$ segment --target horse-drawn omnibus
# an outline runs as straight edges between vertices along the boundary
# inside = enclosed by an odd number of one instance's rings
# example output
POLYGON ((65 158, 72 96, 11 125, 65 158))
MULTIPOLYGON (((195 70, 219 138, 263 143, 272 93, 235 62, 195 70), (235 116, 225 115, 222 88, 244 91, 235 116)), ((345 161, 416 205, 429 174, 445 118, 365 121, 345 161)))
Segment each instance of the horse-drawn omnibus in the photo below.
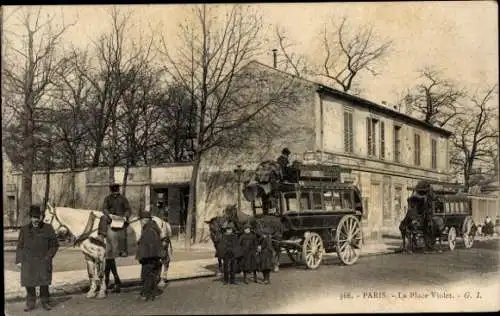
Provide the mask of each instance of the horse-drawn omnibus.
POLYGON ((257 217, 258 209, 262 209, 263 213, 278 217, 282 226, 282 236, 278 243, 280 248, 285 250, 292 261, 304 264, 310 269, 315 269, 319 267, 322 261, 324 253, 336 252, 340 260, 347 265, 354 264, 359 257, 362 245, 362 239, 361 220, 363 212, 361 192, 355 185, 341 182, 341 173, 350 173, 349 169, 343 169, 336 166, 322 166, 316 170, 309 170, 317 176, 299 175, 304 170, 298 169, 295 178, 271 183, 267 189, 262 189, 264 181, 254 180, 253 184, 247 185, 244 191, 245 198, 252 202, 253 214, 257 217))
POLYGON ((465 194, 450 190, 442 186, 429 183, 427 191, 422 191, 421 195, 415 191, 409 199, 409 208, 413 208, 417 209, 416 214, 421 214, 420 219, 417 219, 418 224, 413 227, 411 234, 404 237, 408 243, 413 245, 422 237, 428 249, 433 247, 437 239, 441 245, 442 240, 448 241, 448 246, 450 250, 454 250, 456 246, 457 237, 461 237, 463 241, 465 248, 470 248, 473 246, 475 233, 476 228, 472 218, 472 204, 470 198, 465 194), (424 226, 424 214, 428 214, 430 229, 426 230, 424 226), (424 202, 429 198, 429 203, 424 202))

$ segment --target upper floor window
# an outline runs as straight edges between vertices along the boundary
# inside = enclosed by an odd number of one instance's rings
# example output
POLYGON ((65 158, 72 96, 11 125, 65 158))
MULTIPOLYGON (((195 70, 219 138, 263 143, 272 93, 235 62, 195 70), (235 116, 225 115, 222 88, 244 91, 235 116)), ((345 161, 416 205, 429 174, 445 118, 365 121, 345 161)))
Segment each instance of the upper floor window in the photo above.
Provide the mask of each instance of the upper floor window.
POLYGON ((347 153, 352 153, 354 152, 353 139, 354 141, 353 132, 353 115, 352 111, 346 110, 344 110, 344 151, 347 153))
POLYGON ((432 139, 431 142, 431 167, 432 169, 436 169, 437 167, 437 141, 434 139, 432 139))
POLYGON ((414 135, 414 163, 416 166, 420 166, 421 162, 421 154, 420 139, 420 135, 416 133, 414 135))
POLYGON ((382 120, 380 123, 380 159, 385 159, 385 124, 382 120))
POLYGON ((367 144, 368 156, 375 156, 376 154, 376 143, 377 145, 376 138, 376 132, 377 128, 378 120, 373 118, 367 118, 366 120, 367 136, 367 144))
POLYGON ((400 140, 401 135, 400 130, 401 132, 401 126, 394 126, 394 149, 393 147, 394 155, 394 161, 396 162, 400 162, 400 150, 401 138, 400 140))

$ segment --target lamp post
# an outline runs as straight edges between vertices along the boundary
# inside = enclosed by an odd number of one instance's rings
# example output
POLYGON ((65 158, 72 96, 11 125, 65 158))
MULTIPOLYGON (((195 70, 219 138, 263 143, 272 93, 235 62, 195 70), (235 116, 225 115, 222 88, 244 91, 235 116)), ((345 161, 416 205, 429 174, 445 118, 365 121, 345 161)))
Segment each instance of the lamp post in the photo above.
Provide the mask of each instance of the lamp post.
POLYGON ((246 170, 241 168, 241 165, 237 165, 237 167, 235 170, 234 168, 234 172, 237 176, 238 187, 237 191, 238 195, 238 200, 237 209, 239 213, 241 210, 241 176, 245 171, 246 170))

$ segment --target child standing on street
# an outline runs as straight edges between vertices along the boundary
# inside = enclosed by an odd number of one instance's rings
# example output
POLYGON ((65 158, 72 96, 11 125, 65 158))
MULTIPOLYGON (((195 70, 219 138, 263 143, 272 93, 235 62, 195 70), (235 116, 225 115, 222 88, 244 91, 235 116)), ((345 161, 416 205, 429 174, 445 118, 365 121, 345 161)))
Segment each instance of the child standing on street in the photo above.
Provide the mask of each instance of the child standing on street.
POLYGON ((234 231, 234 225, 231 223, 226 223, 223 228, 224 232, 221 243, 222 256, 223 260, 224 284, 230 283, 235 285, 235 273, 237 261, 239 257, 240 252, 239 241, 237 236, 234 231))
POLYGON ((260 270, 263 274, 264 284, 270 284, 270 273, 274 266, 273 259, 273 250, 271 236, 269 232, 263 231, 260 237, 258 249, 260 270))
POLYGON ((252 231, 250 223, 246 223, 244 227, 244 231, 240 238, 240 244, 242 253, 241 262, 241 267, 243 272, 244 280, 243 278, 245 284, 248 284, 247 279, 247 274, 253 272, 254 282, 257 282, 257 257, 256 259, 257 253, 258 242, 256 234, 252 231))
POLYGON ((157 279, 161 269, 162 246, 161 237, 161 232, 157 224, 152 219, 150 212, 141 212, 140 216, 141 222, 143 226, 140 238, 138 242, 137 259, 141 265, 141 279, 143 283, 143 289, 141 293, 145 298, 146 301, 150 300, 154 300, 157 293, 157 279))

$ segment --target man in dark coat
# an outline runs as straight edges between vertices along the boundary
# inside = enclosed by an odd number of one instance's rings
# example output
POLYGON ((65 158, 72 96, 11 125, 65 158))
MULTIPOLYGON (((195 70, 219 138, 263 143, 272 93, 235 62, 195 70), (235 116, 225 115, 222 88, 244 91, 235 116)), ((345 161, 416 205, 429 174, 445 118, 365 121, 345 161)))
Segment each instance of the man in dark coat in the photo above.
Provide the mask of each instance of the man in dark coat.
POLYGON ((220 250, 223 260, 224 284, 230 283, 235 285, 235 275, 237 266, 237 261, 241 255, 238 237, 235 232, 235 228, 232 222, 230 222, 225 224, 223 228, 224 232, 222 239, 220 243, 221 250, 220 250))
POLYGON ((146 300, 154 300, 158 292, 157 286, 158 282, 158 276, 161 271, 161 259, 163 256, 163 250, 161 238, 161 231, 157 224, 152 219, 150 212, 141 212, 140 216, 142 225, 143 225, 141 235, 138 242, 137 255, 137 259, 141 265, 141 279, 143 283, 143 289, 141 294, 145 296, 146 300))
POLYGON ((269 285, 270 281, 270 273, 274 266, 273 257, 273 251, 274 253, 271 236, 271 231, 267 228, 262 231, 259 240, 258 252, 259 258, 259 270, 263 273, 264 283, 269 285))
POLYGON ((258 242, 256 234, 251 230, 252 228, 250 223, 246 223, 244 227, 244 231, 240 238, 240 244, 242 256, 241 259, 241 268, 243 272, 244 279, 244 283, 247 284, 247 273, 253 273, 254 278, 254 282, 257 282, 257 257, 256 259, 258 242))
POLYGON ((38 206, 31 206, 30 211, 31 222, 21 228, 18 240, 16 255, 16 264, 21 270, 21 286, 26 287, 27 295, 25 312, 35 309, 36 297, 36 287, 40 287, 40 295, 42 306, 45 310, 50 310, 49 299, 49 286, 52 280, 52 260, 58 250, 59 246, 56 234, 52 226, 43 222, 41 208, 38 206))
MULTIPOLYGON (((110 250, 117 251, 119 256, 124 257, 128 256, 127 249, 127 241, 126 237, 127 233, 127 223, 131 213, 130 205, 126 197, 122 196, 119 191, 119 184, 112 184, 110 187, 111 194, 105 197, 101 211, 105 214, 100 219, 98 233, 103 238, 108 237, 107 243, 111 245, 110 250), (116 234, 118 236, 108 236, 108 230, 112 220, 110 214, 126 218, 125 219, 125 226, 121 229, 112 229, 112 234, 116 234), (118 243, 115 244, 117 238, 118 243)), ((113 274, 115 282, 115 291, 120 292, 121 281, 118 274, 115 258, 115 254, 108 253, 105 265, 105 278, 107 287, 109 286, 110 274, 111 272, 113 274)))
POLYGON ((290 163, 289 160, 289 156, 291 153, 289 149, 288 148, 284 148, 282 151, 281 155, 278 157, 277 162, 280 166, 281 168, 283 180, 288 179, 288 168, 290 163))

